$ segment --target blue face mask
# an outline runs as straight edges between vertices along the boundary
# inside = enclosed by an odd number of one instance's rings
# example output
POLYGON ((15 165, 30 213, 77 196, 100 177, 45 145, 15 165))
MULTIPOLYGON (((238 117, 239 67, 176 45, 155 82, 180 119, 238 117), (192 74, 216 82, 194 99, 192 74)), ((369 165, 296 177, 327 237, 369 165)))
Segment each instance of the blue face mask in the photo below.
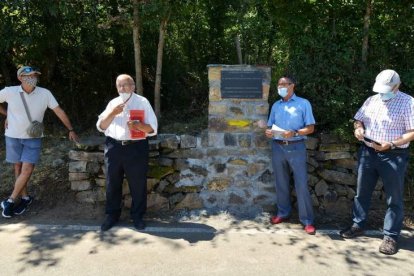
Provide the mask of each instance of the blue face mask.
POLYGON ((280 88, 278 88, 278 94, 283 98, 287 96, 288 94, 288 88, 284 87, 280 88))
POLYGON ((395 97, 396 96, 396 92, 395 94, 392 90, 391 92, 385 93, 381 93, 380 96, 382 101, 387 101, 395 97))

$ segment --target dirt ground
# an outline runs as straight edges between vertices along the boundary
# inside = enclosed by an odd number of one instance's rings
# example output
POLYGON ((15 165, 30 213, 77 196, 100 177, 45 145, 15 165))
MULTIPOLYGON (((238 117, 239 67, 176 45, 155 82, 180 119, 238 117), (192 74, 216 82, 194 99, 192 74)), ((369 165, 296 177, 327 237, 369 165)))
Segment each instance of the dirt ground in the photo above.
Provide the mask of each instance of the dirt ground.
MULTIPOLYGON (((12 223, 26 220, 43 222, 51 224, 58 223, 80 223, 84 222, 100 223, 104 218, 104 205, 100 204, 78 203, 75 199, 75 192, 70 189, 70 184, 68 180, 68 169, 67 171, 68 152, 74 145, 64 137, 47 137, 43 139, 43 147, 41 161, 36 167, 29 186, 29 193, 35 197, 35 201, 23 215, 14 217, 7 221, 12 223)), ((267 213, 263 213, 254 218, 250 217, 243 217, 239 215, 226 212, 212 213, 203 210, 201 211, 183 211, 172 213, 147 213, 147 219, 152 220, 180 221, 185 220, 197 220, 201 217, 215 216, 222 217, 227 220, 230 216, 233 220, 250 219, 261 221, 267 221, 271 214, 267 213)), ((340 229, 346 226, 350 221, 350 216, 330 216, 316 212, 316 225, 320 228, 325 228, 340 229)), ((13 170, 11 165, 3 161, 0 168, 0 194, 1 198, 6 198, 12 190, 12 186, 14 182, 13 170)), ((379 209, 370 212, 369 228, 374 229, 378 229, 382 228, 384 214, 384 210, 379 209)), ((414 230, 414 213, 411 205, 406 212, 404 224, 404 229, 414 230)), ((125 220, 129 219, 127 208, 124 212, 121 219, 125 220)), ((292 214, 291 223, 297 222, 297 214, 292 214)), ((0 151, 0 160, 4 160, 4 150, 0 151)), ((4 139, 2 139, 0 147, 4 149, 4 139)), ((1 221, 6 219, 0 218, 1 221)))

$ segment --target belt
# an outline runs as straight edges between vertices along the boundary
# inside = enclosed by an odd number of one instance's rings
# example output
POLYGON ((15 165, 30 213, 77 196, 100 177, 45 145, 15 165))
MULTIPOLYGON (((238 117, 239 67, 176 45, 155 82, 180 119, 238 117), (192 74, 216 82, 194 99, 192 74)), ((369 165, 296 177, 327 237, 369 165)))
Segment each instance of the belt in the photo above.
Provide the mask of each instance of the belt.
POLYGON ((109 137, 108 137, 110 140, 118 144, 121 144, 123 146, 131 144, 140 142, 141 141, 143 140, 117 140, 113 138, 109 137))
POLYGON ((300 140, 294 140, 290 141, 286 140, 273 140, 277 143, 283 145, 288 145, 297 143, 304 142, 304 140, 302 139, 300 140))

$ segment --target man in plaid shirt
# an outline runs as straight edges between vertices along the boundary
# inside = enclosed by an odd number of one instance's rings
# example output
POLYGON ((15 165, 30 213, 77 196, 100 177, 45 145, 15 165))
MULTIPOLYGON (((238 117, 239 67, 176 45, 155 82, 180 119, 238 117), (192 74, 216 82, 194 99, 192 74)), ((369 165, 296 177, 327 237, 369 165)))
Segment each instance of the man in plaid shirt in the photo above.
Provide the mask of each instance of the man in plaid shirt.
POLYGON ((398 90, 401 81, 398 73, 393 70, 385 70, 377 75, 373 90, 377 94, 368 98, 355 115, 354 130, 355 137, 363 143, 358 153, 358 166, 357 193, 354 199, 353 210, 353 222, 352 226, 341 231, 340 235, 344 238, 353 238, 363 234, 367 219, 372 194, 380 176, 382 180, 386 196, 387 209, 383 228, 384 238, 379 248, 380 252, 389 255, 396 253, 398 237, 402 227, 404 214, 403 207, 404 177, 409 158, 409 141, 414 140, 414 98, 398 90))

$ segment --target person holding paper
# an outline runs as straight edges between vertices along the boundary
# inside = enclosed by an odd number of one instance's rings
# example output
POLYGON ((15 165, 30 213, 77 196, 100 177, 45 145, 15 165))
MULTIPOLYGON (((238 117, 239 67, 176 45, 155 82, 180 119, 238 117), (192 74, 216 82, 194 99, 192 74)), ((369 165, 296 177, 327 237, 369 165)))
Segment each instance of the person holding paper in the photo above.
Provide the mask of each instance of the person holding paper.
POLYGON ((381 253, 389 255, 397 253, 397 242, 402 227, 404 215, 403 207, 404 179, 409 157, 409 142, 414 139, 414 98, 398 90, 401 82, 397 71, 386 69, 377 75, 373 90, 377 94, 367 99, 354 117, 354 136, 363 143, 358 152, 358 167, 357 190, 353 206, 353 224, 339 233, 344 238, 353 238, 364 234, 364 230, 367 220, 372 194, 380 176, 382 180, 386 196, 387 208, 383 229, 384 237, 379 249, 381 253))
POLYGON ((299 211, 299 218, 304 227, 305 232, 312 235, 315 234, 313 207, 308 187, 307 178, 307 167, 306 162, 307 156, 305 141, 307 135, 313 133, 315 121, 309 101, 295 95, 295 79, 290 76, 284 76, 278 80, 278 93, 282 98, 273 104, 267 125, 269 128, 265 131, 265 135, 269 138, 273 138, 272 145, 272 164, 275 177, 277 198, 277 214, 271 218, 271 224, 277 224, 288 220, 291 212, 290 189, 290 177, 292 172, 294 181, 299 211))
POLYGON ((106 205, 105 210, 106 216, 105 220, 101 226, 101 231, 106 231, 113 227, 118 221, 121 213, 122 205, 122 185, 125 175, 128 182, 132 200, 132 204, 130 214, 136 229, 141 230, 145 228, 143 217, 146 211, 147 189, 147 177, 149 153, 149 147, 147 137, 156 135, 158 125, 156 116, 149 102, 146 98, 135 93, 135 84, 133 79, 130 75, 122 74, 117 77, 116 82, 116 86, 119 96, 111 100, 104 111, 100 114, 96 125, 98 130, 105 133, 106 137, 104 155, 105 155, 106 181, 106 205))

